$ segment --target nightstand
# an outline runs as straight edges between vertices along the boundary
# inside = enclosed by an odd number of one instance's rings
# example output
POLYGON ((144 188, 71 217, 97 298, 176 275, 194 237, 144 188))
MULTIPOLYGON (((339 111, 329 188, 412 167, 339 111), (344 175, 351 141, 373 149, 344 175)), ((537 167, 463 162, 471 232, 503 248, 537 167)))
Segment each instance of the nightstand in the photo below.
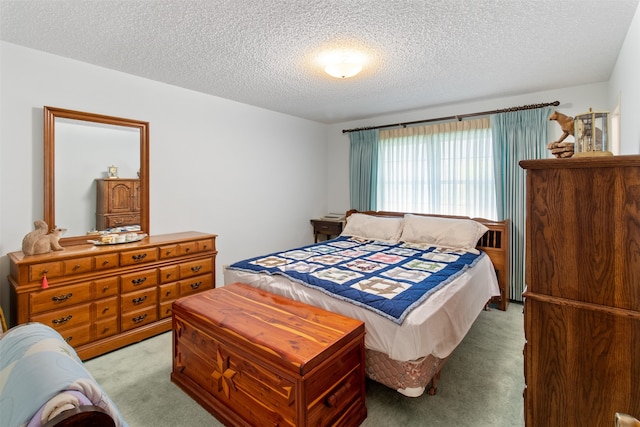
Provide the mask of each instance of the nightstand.
POLYGON ((319 235, 324 235, 328 240, 333 236, 337 236, 341 234, 343 227, 344 221, 338 220, 316 219, 312 219, 311 223, 313 227, 314 235, 314 240, 317 244, 319 235))

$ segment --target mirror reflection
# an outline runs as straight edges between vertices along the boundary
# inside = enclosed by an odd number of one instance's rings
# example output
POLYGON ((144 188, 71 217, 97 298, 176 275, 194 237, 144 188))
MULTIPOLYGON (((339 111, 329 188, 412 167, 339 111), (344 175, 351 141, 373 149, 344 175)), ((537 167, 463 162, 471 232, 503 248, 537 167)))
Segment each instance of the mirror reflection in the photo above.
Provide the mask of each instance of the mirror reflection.
POLYGON ((90 231, 122 226, 140 226, 139 182, 140 156, 139 150, 140 134, 139 129, 63 118, 55 118, 56 133, 55 184, 56 225, 67 229, 67 235, 82 235, 90 231), (108 177, 111 166, 114 177, 108 177), (112 202, 116 202, 117 206, 111 206, 112 202), (105 180, 114 180, 108 184, 105 180))
POLYGON ((60 239, 61 245, 84 244, 94 232, 108 230, 125 233, 137 232, 149 234, 148 165, 149 126, 147 122, 44 106, 44 176, 44 220, 51 228, 55 226, 67 229, 66 238, 60 239))

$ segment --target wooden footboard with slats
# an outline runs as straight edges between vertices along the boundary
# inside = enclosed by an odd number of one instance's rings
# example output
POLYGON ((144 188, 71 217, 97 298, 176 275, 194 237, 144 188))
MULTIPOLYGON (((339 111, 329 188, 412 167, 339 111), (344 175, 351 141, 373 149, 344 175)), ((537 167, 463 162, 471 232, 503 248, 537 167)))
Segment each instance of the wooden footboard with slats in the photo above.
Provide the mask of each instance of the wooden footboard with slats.
MULTIPOLYGON (((491 303, 497 306, 500 310, 506 311, 509 301, 509 291, 510 287, 509 278, 509 220, 498 221, 494 221, 481 218, 471 218, 462 216, 417 214, 413 215, 443 217, 441 218, 471 219, 480 223, 486 226, 488 230, 479 240, 476 248, 487 253, 491 260, 495 268, 501 295, 492 299, 491 303)), ((360 213, 370 215, 388 217, 401 217, 406 214, 402 212, 380 211, 363 211, 351 210, 346 213, 347 218, 354 213, 360 213)))

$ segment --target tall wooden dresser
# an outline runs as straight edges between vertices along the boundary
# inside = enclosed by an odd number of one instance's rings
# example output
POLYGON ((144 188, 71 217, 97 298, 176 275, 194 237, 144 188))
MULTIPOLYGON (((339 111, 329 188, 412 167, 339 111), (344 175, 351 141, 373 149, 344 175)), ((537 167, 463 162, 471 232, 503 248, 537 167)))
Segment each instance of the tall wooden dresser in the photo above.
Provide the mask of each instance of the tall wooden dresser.
POLYGON ((613 426, 616 411, 640 417, 640 156, 614 156, 612 157, 553 159, 521 161, 519 165, 526 170, 527 211, 526 222, 526 290, 524 294, 525 322, 525 426, 613 426))
POLYGON ((140 179, 110 178, 112 179, 96 179, 96 228, 99 230, 130 225, 140 225, 141 215, 140 179))
POLYGON ((140 241, 115 245, 96 246, 92 244, 69 246, 62 250, 39 255, 26 256, 21 252, 9 253, 10 267, 10 282, 12 286, 12 323, 41 322, 54 328, 72 345, 82 359, 88 359, 166 331, 171 329, 171 307, 176 298, 215 288, 216 235, 194 232, 185 232, 147 237, 140 241))

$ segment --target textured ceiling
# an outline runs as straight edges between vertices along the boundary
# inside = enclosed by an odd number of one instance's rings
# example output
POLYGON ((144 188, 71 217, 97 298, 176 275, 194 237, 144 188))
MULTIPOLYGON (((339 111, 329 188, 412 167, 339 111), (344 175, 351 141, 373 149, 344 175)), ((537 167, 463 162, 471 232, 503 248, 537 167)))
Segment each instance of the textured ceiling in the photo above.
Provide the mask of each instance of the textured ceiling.
POLYGON ((639 0, 338 0, 172 0, 166 1, 2 0, 0 4, 0 39, 12 43, 236 101, 325 123, 334 123, 450 103, 486 99, 604 81, 608 80, 639 0), (334 48, 358 48, 370 57, 361 74, 341 81, 325 74, 316 59, 323 50, 334 48))

